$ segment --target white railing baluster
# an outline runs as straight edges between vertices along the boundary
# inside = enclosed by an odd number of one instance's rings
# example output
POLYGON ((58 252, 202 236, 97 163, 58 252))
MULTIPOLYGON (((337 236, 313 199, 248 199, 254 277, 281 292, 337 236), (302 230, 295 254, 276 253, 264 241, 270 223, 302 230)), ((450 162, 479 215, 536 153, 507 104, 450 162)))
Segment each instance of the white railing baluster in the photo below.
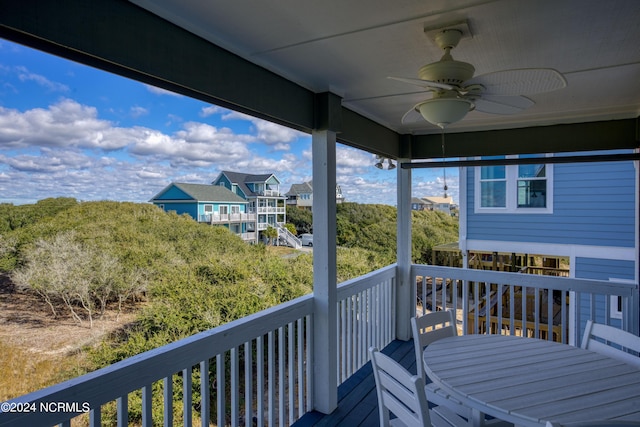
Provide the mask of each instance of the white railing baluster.
POLYGON ((509 316, 510 322, 510 335, 515 335, 515 286, 509 286, 510 290, 509 294, 510 306, 509 304, 510 310, 509 316))
POLYGON ((303 319, 298 319, 297 321, 297 374, 298 374, 297 378, 298 404, 298 418, 302 417, 305 413, 304 396, 304 341, 303 319))
POLYGON ((257 427, 264 427, 264 420, 265 410, 264 406, 265 392, 265 380, 264 359, 265 355, 264 350, 264 341, 263 336, 256 337, 256 344, 257 382, 256 399, 257 408, 256 412, 257 422, 257 427))
POLYGON ((553 341, 553 307, 554 303, 553 292, 551 289, 546 291, 547 316, 547 330, 549 331, 547 335, 547 340, 553 341))
POLYGON ((230 348, 230 391, 229 389, 230 397, 230 407, 231 411, 230 418, 231 427, 237 427, 239 423, 240 410, 239 405, 239 388, 240 384, 239 375, 239 352, 237 347, 230 348))
POLYGON ((306 344, 307 342, 306 356, 306 404, 307 402, 306 411, 309 412, 313 409, 313 394, 312 392, 314 385, 312 362, 312 354, 314 354, 314 342, 312 337, 314 326, 314 319, 312 315, 306 315, 306 344))
POLYGON ((152 384, 146 384, 142 389, 142 427, 153 427, 152 408, 152 384))
POLYGON ((183 385, 183 421, 184 427, 192 427, 192 368, 188 367, 182 371, 183 385))
POLYGON ((278 344, 277 348, 278 362, 278 421, 280 427, 284 427, 285 423, 285 405, 286 401, 285 380, 285 357, 284 328, 280 327, 278 330, 278 344))
POLYGON ((101 406, 96 406, 96 407, 91 410, 90 409, 89 419, 89 423, 90 427, 100 427, 101 425, 101 406))
POLYGON ((485 282, 484 300, 485 314, 485 333, 491 333, 491 285, 489 282, 485 282))
POLYGON ((226 425, 226 378, 225 353, 216 355, 216 389, 217 393, 216 400, 217 425, 222 426, 226 425))
POLYGON ((294 368, 296 367, 294 349, 294 338, 295 332, 293 323, 289 323, 287 327, 287 331, 288 349, 287 353, 288 381, 288 411, 289 415, 288 424, 292 425, 295 419, 294 413, 295 411, 295 391, 294 387, 295 375, 294 368))
POLYGON ((209 427, 210 413, 210 394, 211 386, 210 388, 209 369, 209 359, 206 359, 200 362, 200 388, 201 402, 200 400, 201 410, 200 412, 201 416, 201 427, 209 427))
POLYGON ((339 332, 338 336, 340 339, 339 346, 340 350, 338 356, 340 363, 341 370, 340 368, 341 375, 339 378, 339 384, 347 377, 347 357, 344 355, 348 354, 347 351, 348 334, 347 333, 347 316, 346 301, 338 301, 339 307, 338 311, 340 318, 340 322, 338 322, 339 328, 339 332))
POLYGON ((163 379, 163 423, 165 427, 173 427, 173 376, 168 376, 163 379))
POLYGON ((268 351, 268 364, 267 368, 268 372, 268 403, 267 407, 269 427, 271 427, 275 425, 275 386, 275 375, 274 371, 275 369, 274 352, 275 354, 274 346, 275 348, 274 332, 272 331, 268 333, 267 353, 268 351))
POLYGON ((120 397, 116 400, 117 422, 117 427, 128 427, 128 394, 120 397))
POLYGON ((245 419, 244 425, 248 426, 253 424, 252 419, 253 397, 253 368, 252 341, 244 342, 244 370, 245 390, 244 394, 245 406, 245 413, 244 417, 245 419))

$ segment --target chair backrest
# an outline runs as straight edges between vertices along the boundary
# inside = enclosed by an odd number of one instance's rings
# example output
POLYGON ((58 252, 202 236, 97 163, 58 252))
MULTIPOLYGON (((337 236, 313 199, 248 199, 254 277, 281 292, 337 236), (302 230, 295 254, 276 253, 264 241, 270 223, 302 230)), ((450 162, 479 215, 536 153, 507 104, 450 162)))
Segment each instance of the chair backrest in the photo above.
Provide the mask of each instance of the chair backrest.
POLYGON ((385 427, 390 426, 390 411, 407 426, 426 427, 431 426, 428 404, 424 388, 424 381, 416 375, 412 375, 394 360, 380 352, 375 348, 369 349, 375 381, 378 399, 380 426, 385 427))
POLYGON ((626 349, 640 354, 640 337, 612 326, 601 324, 588 320, 586 324, 581 346, 582 348, 594 351, 625 362, 640 368, 640 357, 625 350, 626 349))
POLYGON ((423 350, 429 344, 439 339, 457 335, 457 328, 453 311, 447 310, 431 312, 419 317, 411 318, 411 322, 415 353, 417 374, 426 382, 426 377, 423 364, 423 350))

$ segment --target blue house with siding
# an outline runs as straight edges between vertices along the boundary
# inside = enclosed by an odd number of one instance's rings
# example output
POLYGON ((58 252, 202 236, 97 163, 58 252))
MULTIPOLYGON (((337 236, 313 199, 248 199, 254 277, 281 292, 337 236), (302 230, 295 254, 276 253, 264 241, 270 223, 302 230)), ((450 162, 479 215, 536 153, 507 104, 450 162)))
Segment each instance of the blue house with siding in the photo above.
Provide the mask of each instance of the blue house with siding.
POLYGON ((286 229, 286 195, 280 191, 280 180, 273 174, 252 174, 229 171, 222 171, 212 183, 214 186, 223 187, 247 201, 247 212, 254 215, 253 231, 255 231, 256 243, 262 239, 261 232, 271 227, 278 231, 278 242, 295 247, 301 247, 300 240, 286 229))
MULTIPOLYGON (((460 247, 465 267, 472 266, 474 257, 481 253, 499 253, 556 257, 568 260, 568 276, 578 278, 638 282, 639 245, 638 226, 638 162, 628 161, 613 162, 544 164, 542 156, 534 156, 540 157, 541 163, 468 167, 460 169, 460 247)), ((613 324, 623 316, 617 300, 600 305, 596 320, 603 322, 606 315, 613 324)), ((588 301, 571 301, 571 310, 579 309, 582 322, 591 315, 588 301)))
POLYGON ((245 240, 254 241, 256 237, 252 225, 255 221, 255 214, 248 213, 247 208, 248 202, 224 187, 203 184, 171 183, 150 200, 150 202, 166 211, 174 211, 178 214, 187 214, 199 222, 225 226, 245 240))

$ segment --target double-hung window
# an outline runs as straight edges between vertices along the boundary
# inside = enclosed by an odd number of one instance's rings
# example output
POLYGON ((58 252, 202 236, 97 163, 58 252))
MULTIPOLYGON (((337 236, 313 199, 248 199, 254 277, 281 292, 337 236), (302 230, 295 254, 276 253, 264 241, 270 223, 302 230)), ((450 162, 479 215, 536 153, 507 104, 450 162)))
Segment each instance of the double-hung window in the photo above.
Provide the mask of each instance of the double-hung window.
POLYGON ((480 194, 480 208, 507 208, 507 185, 506 166, 481 166, 479 169, 480 178, 479 182, 480 194))
MULTIPOLYGON (((553 213, 553 184, 552 177, 553 171, 552 166, 542 162, 533 164, 479 166, 475 168, 475 213, 553 213)), ((530 158, 543 157, 539 155, 527 155, 519 158, 530 158)), ((492 157, 487 159, 503 159, 506 157, 492 157)), ((506 158, 516 158, 510 156, 506 158)))

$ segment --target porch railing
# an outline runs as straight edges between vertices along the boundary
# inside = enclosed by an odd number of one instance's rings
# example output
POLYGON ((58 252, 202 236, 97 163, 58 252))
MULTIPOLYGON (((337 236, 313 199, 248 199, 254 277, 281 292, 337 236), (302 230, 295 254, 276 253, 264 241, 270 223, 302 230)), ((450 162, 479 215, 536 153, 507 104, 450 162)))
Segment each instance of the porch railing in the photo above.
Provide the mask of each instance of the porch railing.
POLYGON ((337 291, 337 318, 338 358, 337 362, 338 370, 338 384, 342 383, 361 367, 368 362, 368 349, 372 346, 382 349, 395 339, 396 305, 396 264, 392 265, 341 284, 337 291))
MULTIPOLYGON (((70 426, 72 418, 88 415, 90 426, 98 426, 107 416, 117 420, 119 426, 127 426, 131 402, 139 401, 142 426, 183 424, 190 427, 194 419, 207 427, 210 420, 218 425, 245 425, 270 426, 290 424, 312 408, 313 372, 313 295, 308 295, 133 357, 99 370, 4 403, 0 411, 0 426, 53 425, 70 426), (88 406, 92 411, 87 415, 80 415, 88 406), (6 408, 21 409, 10 413, 6 408)), ((620 327, 638 333, 638 285, 634 284, 420 265, 412 265, 412 277, 416 280, 416 313, 446 308, 456 311, 462 333, 495 333, 524 334, 578 344, 576 337, 583 319, 603 317, 606 324, 610 314, 608 300, 613 297, 621 299, 623 314, 620 327)), ((336 298, 337 382, 342 383, 368 361, 367 350, 370 346, 382 348, 396 338, 396 265, 392 265, 338 285, 336 298)))
MULTIPOLYGON (((208 427, 210 420, 220 426, 256 425, 263 426, 289 425, 312 409, 313 369, 313 295, 308 295, 130 358, 83 376, 14 399, 0 407, 0 426, 71 426, 71 420, 90 407, 89 425, 100 426, 107 416, 119 426, 127 426, 131 401, 141 402, 141 421, 143 426, 181 424, 188 427, 195 420, 208 427), (12 413, 6 409, 20 410, 12 413)), ((338 331, 336 336, 338 347, 339 382, 343 381, 367 361, 366 351, 369 345, 384 347, 395 338, 395 264, 339 285, 337 292, 338 331)))
POLYGON ((433 310, 449 309, 455 310, 461 333, 498 333, 529 336, 579 345, 581 327, 588 318, 603 323, 610 324, 638 334, 638 312, 639 300, 637 284, 574 278, 557 277, 422 265, 413 265, 412 274, 416 284, 416 302, 418 315, 433 310), (612 298, 621 300, 622 312, 620 320, 613 317, 610 308, 612 298))

